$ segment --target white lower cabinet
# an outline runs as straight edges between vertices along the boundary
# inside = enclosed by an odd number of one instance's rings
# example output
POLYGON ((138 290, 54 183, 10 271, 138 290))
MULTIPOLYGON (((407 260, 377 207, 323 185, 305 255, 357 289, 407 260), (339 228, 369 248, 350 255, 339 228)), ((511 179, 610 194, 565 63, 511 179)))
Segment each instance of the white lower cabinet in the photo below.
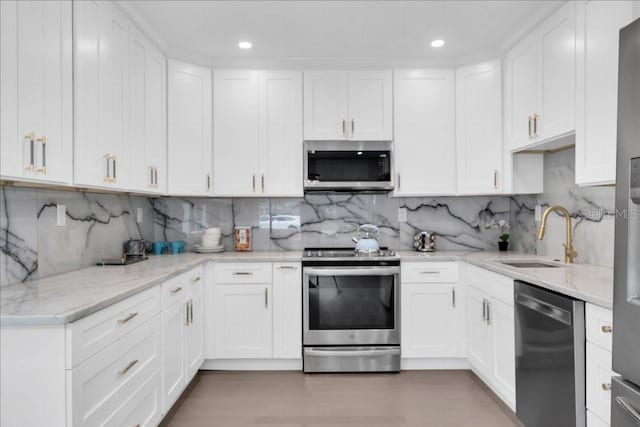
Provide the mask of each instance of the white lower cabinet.
POLYGON ((611 378, 616 375, 612 368, 611 336, 613 328, 612 319, 613 311, 587 303, 585 307, 586 341, 586 393, 587 427, 610 426, 611 402, 611 378))
POLYGON ((515 381, 515 332, 513 298, 513 279, 472 266, 467 266, 467 311, 468 359, 473 371, 477 373, 485 382, 511 409, 515 411, 516 396, 515 381))
POLYGON ((280 262, 273 265, 273 358, 300 359, 302 350, 302 299, 301 266, 298 262, 280 262))
POLYGON ((162 325, 163 359, 162 379, 163 389, 162 404, 163 412, 167 412, 170 407, 177 399, 181 393, 184 385, 186 376, 185 349, 183 344, 185 339, 186 306, 183 304, 176 304, 162 312, 162 325))
POLYGON ((271 284, 216 284, 214 290, 214 302, 212 308, 212 314, 214 326, 215 358, 225 359, 246 358, 268 358, 272 356, 272 321, 271 284))

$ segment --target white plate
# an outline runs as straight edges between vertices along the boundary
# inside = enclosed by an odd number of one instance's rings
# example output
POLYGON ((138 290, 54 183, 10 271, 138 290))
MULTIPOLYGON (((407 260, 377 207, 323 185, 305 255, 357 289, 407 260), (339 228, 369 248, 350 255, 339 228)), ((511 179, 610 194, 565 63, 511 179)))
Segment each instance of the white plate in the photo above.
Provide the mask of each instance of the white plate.
POLYGON ((207 247, 200 245, 195 244, 197 245, 194 245, 194 251, 200 253, 217 253, 222 252, 224 251, 224 247, 223 245, 219 245, 215 247, 207 247))

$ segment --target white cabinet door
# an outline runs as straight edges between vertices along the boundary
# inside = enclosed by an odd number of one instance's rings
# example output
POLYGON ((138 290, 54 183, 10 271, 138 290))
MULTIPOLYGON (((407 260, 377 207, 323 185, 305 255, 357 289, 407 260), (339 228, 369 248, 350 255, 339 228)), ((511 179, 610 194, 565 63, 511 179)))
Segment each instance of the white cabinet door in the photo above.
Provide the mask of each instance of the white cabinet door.
POLYGON ((183 302, 179 302, 169 307, 162 311, 162 347, 163 351, 162 386, 162 403, 163 413, 166 414, 183 390, 186 384, 185 341, 185 325, 187 321, 187 305, 183 302))
POLYGON ((492 341, 494 346, 493 351, 493 376, 494 386, 506 401, 511 408, 515 408, 515 340, 514 308, 496 299, 489 301, 487 318, 493 335, 492 341))
POLYGON ((190 381, 200 368, 204 360, 204 300, 203 287, 199 286, 197 290, 187 302, 188 319, 185 334, 185 348, 186 370, 186 382, 190 381))
POLYGON ((259 134, 258 113, 258 71, 248 70, 215 70, 214 76, 214 193, 218 196, 241 196, 261 194, 263 186, 259 176, 258 157, 258 138, 259 134))
POLYGON ((395 194, 405 196, 452 194, 456 193, 455 103, 455 76, 452 70, 399 70, 394 72, 394 119, 395 169, 397 176, 395 194))
POLYGON ((350 139, 363 141, 372 140, 393 140, 392 116, 392 90, 393 80, 391 71, 349 71, 348 76, 348 109, 349 119, 347 132, 350 139))
POLYGON ((540 71, 540 50, 537 38, 532 35, 519 44, 506 55, 505 62, 505 86, 506 90, 505 103, 505 120, 507 120, 506 132, 507 136, 507 143, 510 149, 516 149, 534 143, 534 133, 532 116, 541 109, 539 97, 541 81, 540 71))
POLYGON ((465 194, 488 194, 502 192, 502 157, 503 153, 502 132, 502 124, 501 65, 499 60, 488 62, 458 69, 456 73, 456 130, 458 193, 465 194))
POLYGON ((302 119, 302 73, 298 71, 261 71, 259 75, 259 136, 260 170, 260 194, 276 197, 287 196, 303 196, 302 182, 303 142, 302 119))
POLYGON ((290 262, 286 263, 273 263, 273 358, 301 359, 302 346, 302 292, 301 263, 290 262))
POLYGON ((168 65, 168 190, 169 194, 194 195, 208 195, 211 191, 212 147, 212 100, 211 73, 209 69, 171 60, 168 65))
POLYGON ((611 378, 615 375, 612 369, 612 354, 604 349, 590 342, 586 342, 586 403, 587 409, 609 424, 611 411, 611 378))
POLYGON ((0 148, 0 168, 2 176, 50 182, 68 183, 72 181, 73 166, 72 101, 72 5, 70 1, 2 1, 0 5, 1 32, 0 65, 0 97, 1 101, 0 122, 2 144, 0 148))
POLYGON ((454 284, 428 283, 404 283, 401 288, 401 330, 402 358, 439 358, 458 357, 458 313, 455 307, 454 284))
POLYGON ((619 30, 630 22, 632 17, 632 1, 579 1, 576 6, 576 58, 577 62, 576 73, 576 183, 582 185, 615 184, 617 131, 617 99, 619 30))
POLYGON ((271 284, 215 284, 214 289, 212 313, 214 328, 215 359, 272 358, 272 305, 271 284))
POLYGON ((538 126, 539 140, 550 140, 575 131, 575 2, 568 2, 543 23, 538 30, 541 49, 541 116, 538 120, 538 126))
POLYGON ((126 152, 128 131, 128 40, 129 22, 112 2, 94 1, 74 2, 75 52, 75 101, 74 182, 81 185, 116 188, 126 188, 128 184, 126 172, 128 169, 126 152))
POLYGON ((135 190, 149 192, 166 192, 166 172, 165 168, 166 156, 166 113, 166 60, 163 56, 139 30, 132 28, 130 38, 129 49, 130 141, 130 171, 131 177, 130 188, 135 190))
POLYGON ((467 287, 467 318, 468 356, 469 362, 473 368, 487 378, 491 378, 492 374, 493 342, 494 337, 486 321, 486 304, 488 297, 483 293, 473 287, 467 287))
POLYGON ((304 71, 304 140, 342 140, 347 139, 348 102, 347 89, 347 72, 339 71, 304 71))

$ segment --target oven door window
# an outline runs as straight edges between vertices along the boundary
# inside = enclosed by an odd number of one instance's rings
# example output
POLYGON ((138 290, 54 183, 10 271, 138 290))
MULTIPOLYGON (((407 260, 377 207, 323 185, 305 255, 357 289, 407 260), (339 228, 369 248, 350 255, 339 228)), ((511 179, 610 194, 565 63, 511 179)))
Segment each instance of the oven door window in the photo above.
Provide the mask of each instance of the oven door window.
POLYGON ((343 330, 366 329, 395 329, 394 309, 395 305, 395 282, 393 274, 388 276, 309 276, 309 315, 309 330, 343 330))
POLYGON ((389 151, 310 151, 307 153, 308 159, 308 174, 307 179, 312 181, 329 182, 382 182, 390 180, 390 155, 389 151))

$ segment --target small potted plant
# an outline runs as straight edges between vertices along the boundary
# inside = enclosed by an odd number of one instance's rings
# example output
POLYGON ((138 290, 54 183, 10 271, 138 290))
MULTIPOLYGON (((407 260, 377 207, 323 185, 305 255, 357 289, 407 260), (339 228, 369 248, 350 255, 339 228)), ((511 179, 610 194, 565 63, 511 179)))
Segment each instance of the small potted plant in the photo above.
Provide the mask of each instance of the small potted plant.
POLYGON ((510 234, 506 231, 510 229, 510 225, 508 221, 502 219, 495 223, 491 227, 501 230, 500 231, 498 246, 500 251, 507 251, 509 242, 510 234))

